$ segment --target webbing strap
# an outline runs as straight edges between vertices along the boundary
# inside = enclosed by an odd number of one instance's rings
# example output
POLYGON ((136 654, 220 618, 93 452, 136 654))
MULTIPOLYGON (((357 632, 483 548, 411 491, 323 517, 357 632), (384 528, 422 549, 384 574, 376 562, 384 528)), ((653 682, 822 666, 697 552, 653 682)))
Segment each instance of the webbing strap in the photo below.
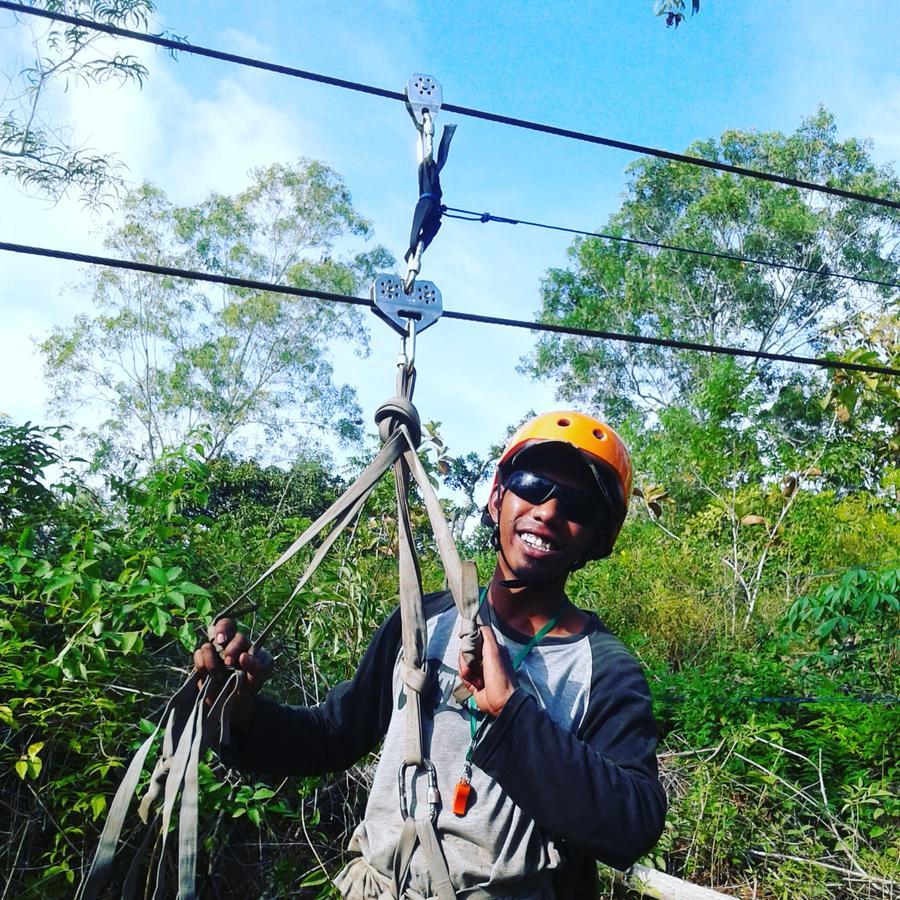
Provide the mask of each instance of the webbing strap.
MULTIPOLYGON (((462 564, 438 500, 418 457, 413 440, 405 424, 398 424, 398 431, 404 435, 407 448, 394 466, 398 511, 400 602, 403 657, 400 672, 406 691, 406 752, 404 765, 400 772, 401 812, 405 809, 405 770, 408 765, 418 769, 426 764, 430 766, 423 745, 421 693, 428 683, 425 667, 427 632, 420 574, 415 554, 408 502, 410 473, 420 488, 453 598, 464 620, 470 621, 475 635, 480 634, 474 620, 478 605, 477 577, 464 577, 462 564)), ((421 846, 438 900, 455 900, 455 893, 435 825, 440 796, 428 796, 430 815, 415 817, 416 810, 405 819, 394 857, 393 890, 397 897, 402 896, 408 879, 411 862, 417 846, 421 846)), ((469 653, 476 652, 474 637, 465 649, 469 653)))
MULTIPOLYGON (((479 628, 478 614, 480 607, 477 569, 474 562, 461 560, 453 537, 436 494, 416 452, 408 449, 403 456, 421 492, 450 590, 461 619, 459 636, 461 641, 460 651, 467 664, 471 666, 481 657, 482 638, 479 628)), ((412 446, 408 432, 406 432, 407 442, 412 446)))
POLYGON ((359 496, 373 487, 402 451, 402 437, 398 434, 385 443, 375 458, 350 487, 314 522, 303 532, 273 564, 231 603, 214 617, 213 622, 220 620, 236 609, 243 600, 317 535, 349 508, 354 505, 359 496))
MULTIPOLYGON (((383 447, 358 478, 257 580, 213 619, 213 624, 233 612, 249 594, 331 524, 329 530, 288 599, 252 643, 250 654, 256 652, 275 624, 304 587, 341 533, 360 513, 382 475, 394 465, 398 506, 400 603, 403 655, 400 673, 407 691, 407 762, 417 768, 428 762, 423 748, 421 696, 430 683, 424 666, 427 637, 420 574, 415 552, 407 497, 411 474, 421 491, 453 598, 463 621, 463 653, 471 657, 480 651, 477 621, 477 575, 473 563, 462 563, 439 502, 417 454, 416 444, 402 419, 383 435, 383 447)), ((161 898, 165 891, 165 851, 168 832, 180 793, 178 900, 192 900, 195 896, 200 752, 217 729, 222 741, 228 743, 230 712, 244 674, 238 671, 231 674, 208 711, 205 704, 210 685, 209 678, 197 693, 193 674, 166 706, 160 723, 134 756, 114 799, 92 864, 77 895, 80 900, 95 900, 108 880, 125 816, 150 748, 164 721, 166 725, 161 756, 155 765, 148 790, 138 809, 145 824, 156 801, 163 794, 157 841, 151 857, 159 856, 153 898, 161 898)), ((455 896, 434 823, 440 797, 428 797, 434 815, 428 818, 408 818, 396 860, 405 882, 417 844, 422 847, 439 900, 454 900, 455 896)), ((145 838, 128 871, 123 896, 134 897, 141 868, 155 829, 145 838)), ((410 401, 415 373, 409 373, 401 380, 403 400, 418 420, 410 401)), ((403 886, 395 882, 398 897, 403 886)))
POLYGON ((136 789, 146 758, 163 722, 168 721, 175 708, 192 699, 195 691, 194 677, 190 676, 175 695, 169 700, 157 726, 137 751, 128 767, 112 802, 92 864, 76 896, 80 900, 95 900, 109 878, 116 849, 130 801, 136 789))

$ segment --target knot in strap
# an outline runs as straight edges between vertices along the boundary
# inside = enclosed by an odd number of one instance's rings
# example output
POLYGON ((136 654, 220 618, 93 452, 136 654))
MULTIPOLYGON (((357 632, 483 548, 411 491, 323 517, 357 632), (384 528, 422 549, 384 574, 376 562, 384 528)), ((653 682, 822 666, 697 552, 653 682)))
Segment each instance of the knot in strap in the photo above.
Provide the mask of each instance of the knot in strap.
POLYGON ((400 661, 400 675, 404 684, 416 693, 421 695, 426 691, 429 681, 429 677, 427 673, 421 669, 413 666, 402 660, 400 661))
POLYGON ((483 639, 479 626, 474 618, 467 619, 460 617, 460 627, 458 635, 460 639, 460 652, 466 664, 473 668, 479 668, 481 663, 483 639))
POLYGON ((419 415, 414 405, 408 400, 401 396, 396 396, 387 401, 379 407, 375 414, 374 419, 379 428, 379 435, 383 443, 387 443, 391 436, 401 425, 405 425, 413 441, 415 450, 421 441, 421 425, 419 415))

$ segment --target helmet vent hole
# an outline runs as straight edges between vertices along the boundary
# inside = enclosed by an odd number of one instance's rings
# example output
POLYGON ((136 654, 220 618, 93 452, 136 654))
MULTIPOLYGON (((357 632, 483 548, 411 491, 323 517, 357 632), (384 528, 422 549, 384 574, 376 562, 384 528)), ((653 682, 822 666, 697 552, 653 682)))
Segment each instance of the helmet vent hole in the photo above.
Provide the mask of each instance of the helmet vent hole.
POLYGON ((607 439, 607 436, 605 432, 598 428, 593 430, 593 434, 595 438, 602 441, 607 439))
POLYGON ((571 421, 566 418, 561 418, 557 421, 557 425, 561 427, 566 427, 570 425, 571 421))

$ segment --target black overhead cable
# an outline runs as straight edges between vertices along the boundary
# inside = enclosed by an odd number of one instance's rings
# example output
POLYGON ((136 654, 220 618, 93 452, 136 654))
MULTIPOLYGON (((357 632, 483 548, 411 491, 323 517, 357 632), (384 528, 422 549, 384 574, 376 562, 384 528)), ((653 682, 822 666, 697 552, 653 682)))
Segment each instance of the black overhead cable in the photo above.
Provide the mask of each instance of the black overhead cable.
MULTIPOLYGON (((880 197, 804 180, 628 142, 449 103, 444 103, 441 108, 452 113, 645 155, 785 185, 900 210, 900 201, 880 197)), ((403 93, 364 84, 196 45, 183 40, 143 33, 79 17, 66 15, 4 0, 0 0, 0 9, 44 18, 160 46, 173 51, 180 51, 273 72, 403 102, 407 99, 403 93)))
POLYGON ((780 261, 746 256, 728 252, 707 250, 600 232, 591 231, 496 215, 447 206, 443 206, 444 217, 466 221, 486 223, 491 222, 512 225, 522 225, 554 231, 600 238, 605 240, 706 257, 735 261, 764 267, 784 269, 820 276, 891 288, 900 288, 900 282, 878 279, 832 271, 826 266, 816 268, 780 261))
MULTIPOLYGON (((831 359, 772 353, 725 346, 589 329, 455 311, 443 309, 442 318, 592 338, 709 353, 769 360, 804 365, 812 365, 828 369, 847 370, 894 376, 900 375, 900 369, 889 367, 848 362, 831 359)), ((5 242, 0 242, 0 250, 34 256, 58 259, 232 286, 375 308, 374 302, 357 297, 211 273, 119 259, 5 242)))

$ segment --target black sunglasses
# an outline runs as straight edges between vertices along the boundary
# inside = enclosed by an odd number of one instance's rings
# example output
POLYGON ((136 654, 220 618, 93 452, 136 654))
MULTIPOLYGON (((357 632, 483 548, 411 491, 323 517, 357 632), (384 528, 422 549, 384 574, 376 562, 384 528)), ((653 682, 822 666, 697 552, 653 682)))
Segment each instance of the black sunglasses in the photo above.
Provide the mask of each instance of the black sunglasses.
POLYGON ((517 469, 507 474, 502 483, 509 490, 530 504, 539 505, 552 498, 557 500, 561 512, 569 521, 584 525, 591 524, 597 520, 605 507, 603 500, 595 494, 588 493, 557 482, 545 476, 523 469, 517 469))

